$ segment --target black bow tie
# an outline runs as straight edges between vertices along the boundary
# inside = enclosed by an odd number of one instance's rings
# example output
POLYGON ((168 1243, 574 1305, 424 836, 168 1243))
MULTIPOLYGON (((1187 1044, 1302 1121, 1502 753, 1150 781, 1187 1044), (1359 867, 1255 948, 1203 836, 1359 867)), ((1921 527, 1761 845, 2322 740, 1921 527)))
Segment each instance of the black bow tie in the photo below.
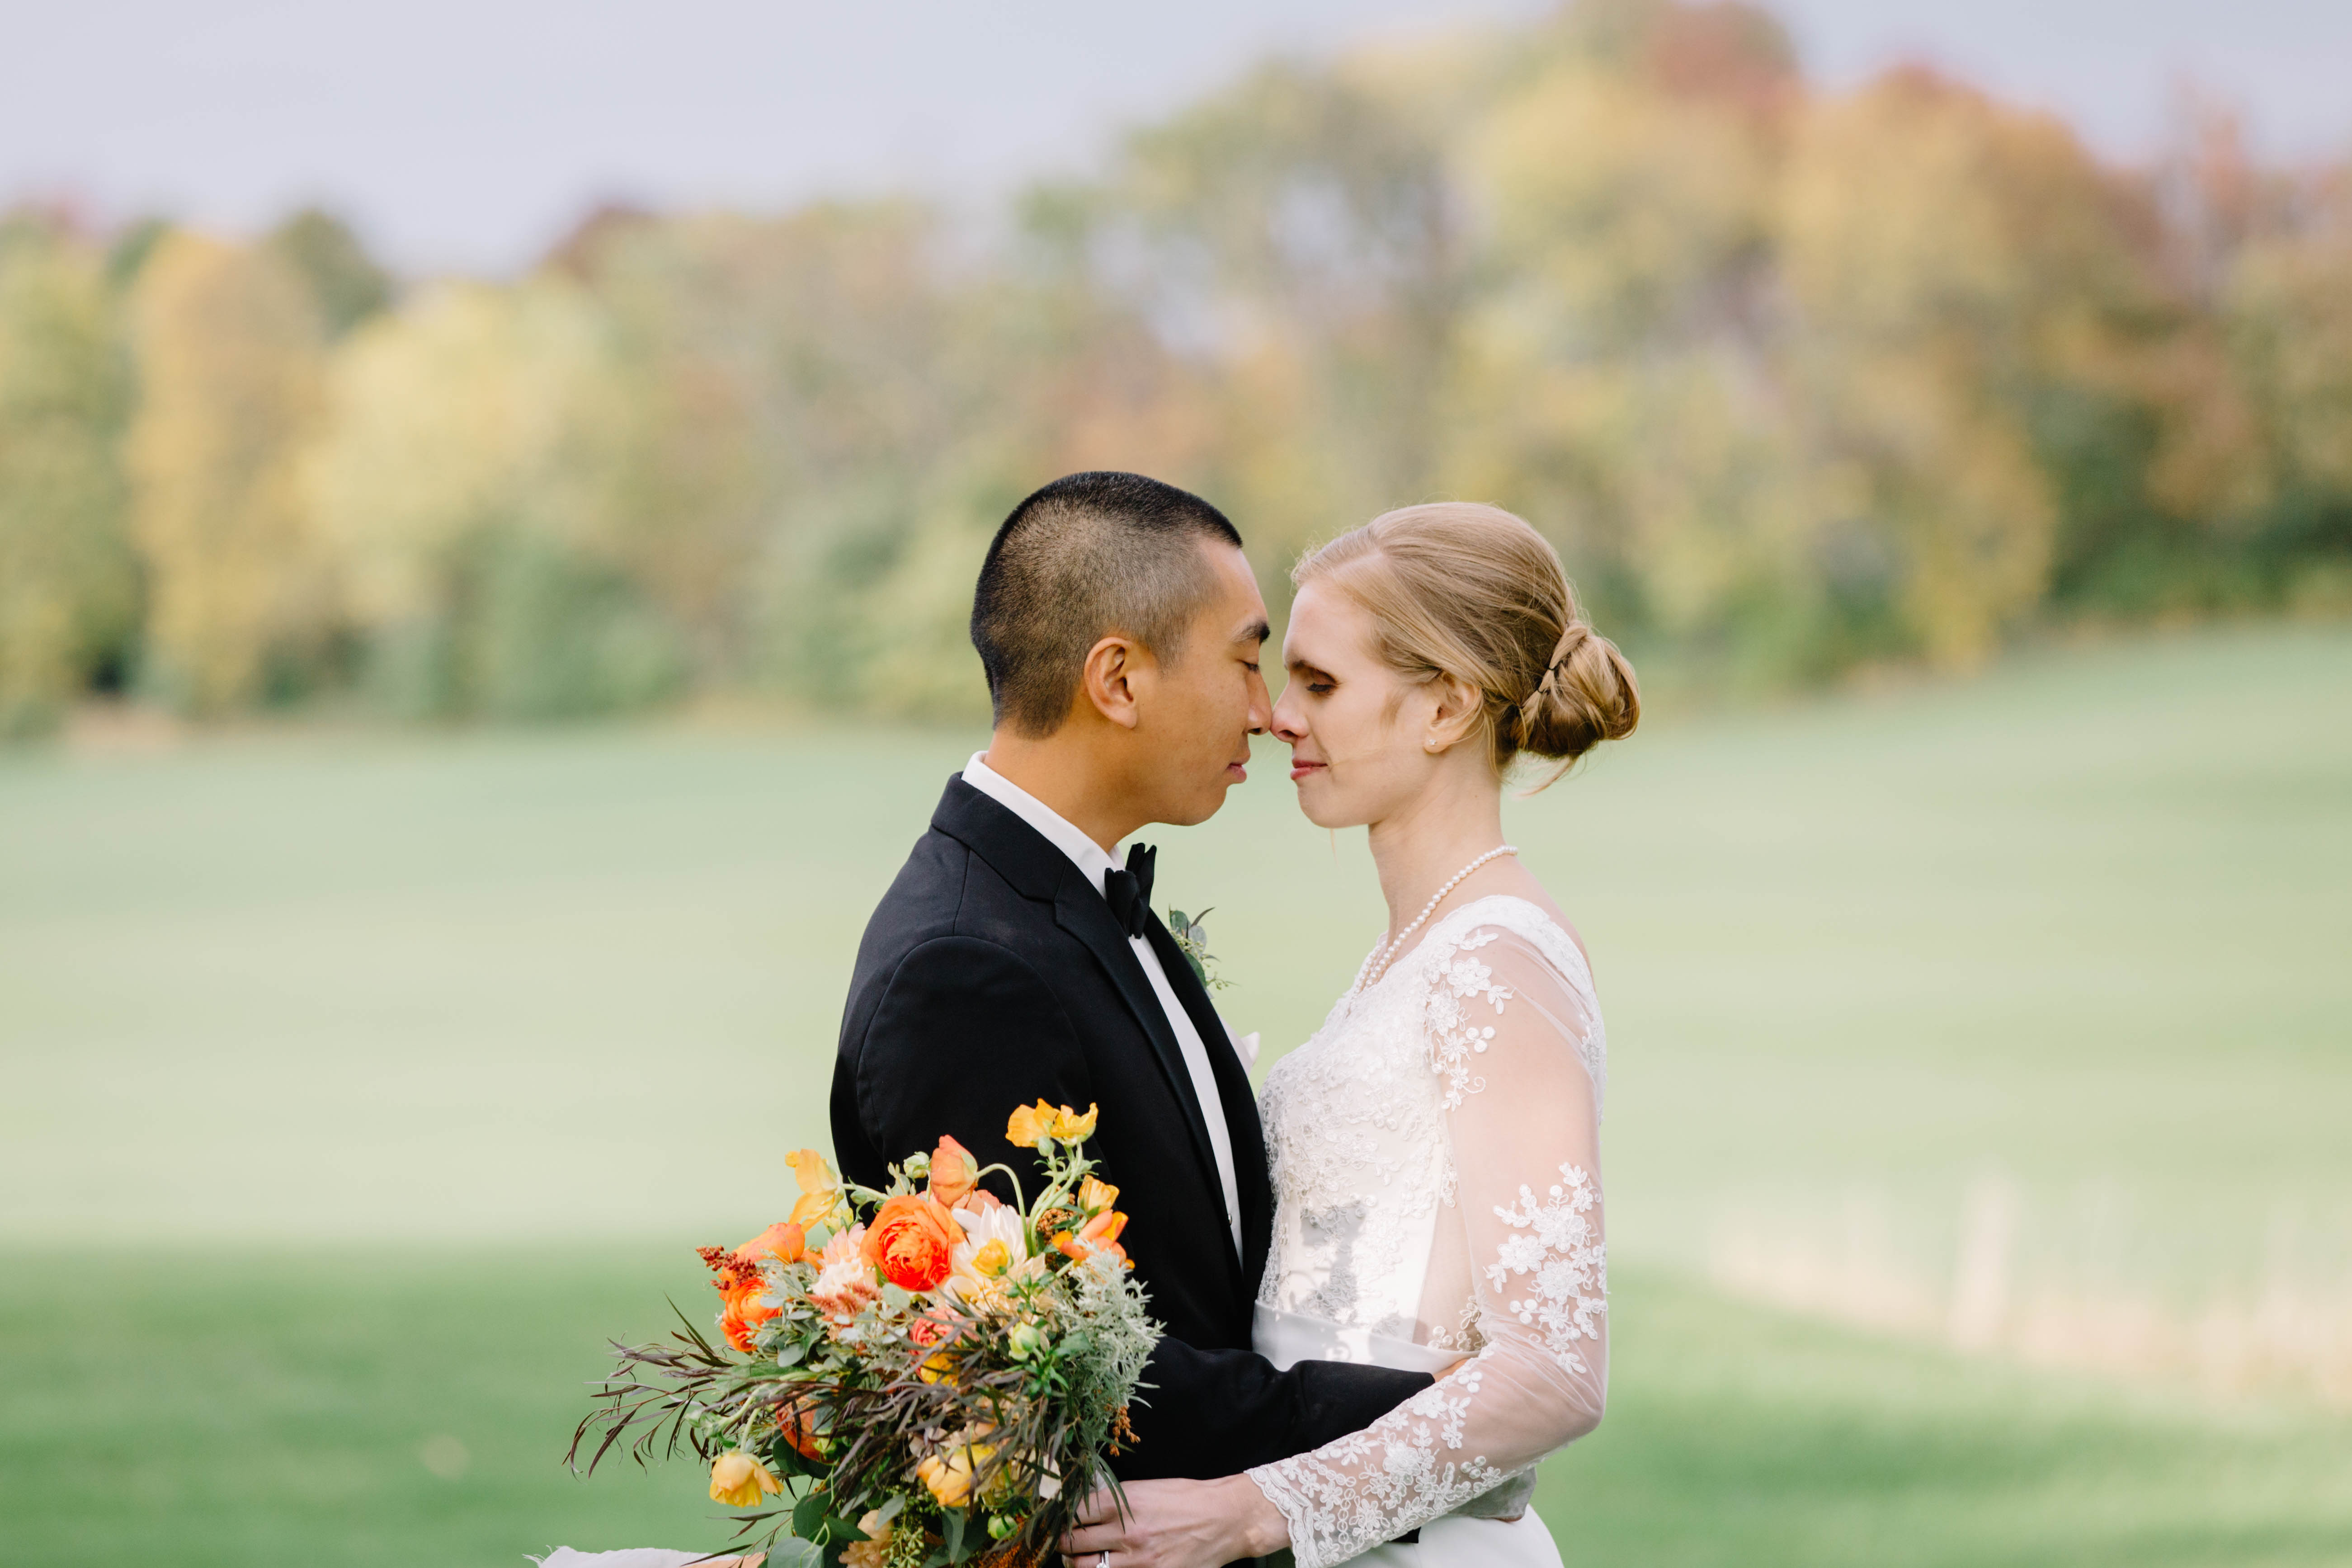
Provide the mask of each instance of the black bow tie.
POLYGON ((1104 873, 1104 892, 1115 917, 1132 938, 1141 938, 1146 929, 1156 860, 1156 847, 1136 844, 1130 847, 1126 869, 1113 868, 1104 873))

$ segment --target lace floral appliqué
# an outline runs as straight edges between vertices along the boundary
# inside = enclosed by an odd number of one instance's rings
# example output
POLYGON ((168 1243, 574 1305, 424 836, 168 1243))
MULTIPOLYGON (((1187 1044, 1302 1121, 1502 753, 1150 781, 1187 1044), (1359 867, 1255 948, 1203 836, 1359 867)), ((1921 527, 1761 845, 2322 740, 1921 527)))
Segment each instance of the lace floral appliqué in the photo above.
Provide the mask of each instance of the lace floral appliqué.
POLYGON ((1481 1456, 1462 1454, 1464 1425, 1481 1384, 1482 1369, 1475 1364, 1415 1394, 1371 1427, 1305 1456, 1247 1473, 1293 1527, 1292 1552, 1299 1563, 1334 1564, 1369 1550, 1400 1532, 1397 1519, 1426 1519, 1492 1489, 1507 1477, 1481 1456))
POLYGON ((1491 931, 1471 936, 1457 944, 1453 956, 1439 964, 1433 975, 1426 1011, 1431 1069, 1446 1079, 1441 1109, 1449 1111, 1458 1109, 1466 1096, 1485 1089, 1486 1080, 1471 1073, 1470 1057, 1486 1050, 1496 1033, 1494 1026, 1479 1024, 1474 1006, 1484 999, 1498 1016, 1514 992, 1494 978, 1491 967, 1471 954, 1497 938, 1491 931))
POLYGON ((1507 1292, 1517 1279, 1532 1280, 1523 1297, 1505 1300, 1504 1308, 1522 1323, 1538 1327, 1548 1348, 1565 1369, 1581 1374, 1589 1370, 1579 1347, 1580 1341, 1596 1341, 1601 1336, 1594 1317, 1606 1310, 1605 1246, 1594 1237, 1589 1215, 1599 1197, 1587 1173, 1572 1163, 1560 1165, 1561 1184, 1549 1186, 1548 1203, 1522 1184, 1517 1205, 1495 1207, 1495 1215, 1520 1233, 1506 1237, 1497 1247, 1497 1261, 1484 1269, 1489 1285, 1498 1295, 1507 1292))
POLYGON ((1595 1137, 1606 1047, 1588 969, 1569 933, 1526 900, 1496 896, 1449 915, 1383 979, 1341 1000, 1313 1038, 1275 1066, 1262 1102, 1277 1202, 1272 1255, 1259 1289, 1262 1306, 1334 1329, 1360 1329, 1472 1359, 1363 1430, 1247 1472, 1288 1522, 1298 1568, 1331 1568, 1444 1514, 1509 1520, 1525 1511, 1541 1457, 1592 1429, 1605 1404, 1606 1285, 1595 1137), (1591 1082, 1591 1100, 1558 1100, 1560 1049, 1572 1050, 1591 1082), (1478 1139, 1480 1183, 1474 1188, 1456 1165, 1456 1139, 1478 1139))

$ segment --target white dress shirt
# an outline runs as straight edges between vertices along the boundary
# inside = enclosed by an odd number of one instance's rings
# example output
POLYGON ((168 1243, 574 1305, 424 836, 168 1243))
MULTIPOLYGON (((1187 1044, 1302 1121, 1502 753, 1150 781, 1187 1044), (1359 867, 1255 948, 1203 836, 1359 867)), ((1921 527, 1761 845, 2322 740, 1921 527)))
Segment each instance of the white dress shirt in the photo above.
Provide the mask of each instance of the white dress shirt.
MULTIPOLYGON (((1145 937, 1132 937, 1129 942, 1176 1039, 1196 1092, 1213 1153, 1236 1258, 1243 1256, 1235 1174, 1230 1135, 1206 1047, 1190 1016, 1173 993, 1156 952, 1145 937)), ((1008 808, 1058 848, 1074 863, 1097 895, 1104 895, 1104 873, 1122 868, 1120 861, 1062 816, 984 763, 984 753, 974 753, 962 774, 965 783, 1008 808)))

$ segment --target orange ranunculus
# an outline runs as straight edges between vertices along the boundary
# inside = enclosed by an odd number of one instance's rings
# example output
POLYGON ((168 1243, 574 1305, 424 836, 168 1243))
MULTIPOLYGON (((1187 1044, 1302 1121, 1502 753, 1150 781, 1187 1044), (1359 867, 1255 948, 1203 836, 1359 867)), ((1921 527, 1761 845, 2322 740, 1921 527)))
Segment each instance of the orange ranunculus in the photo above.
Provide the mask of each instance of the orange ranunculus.
POLYGON ((765 1285, 756 1278, 722 1287, 723 1308, 720 1326, 730 1342, 738 1350, 748 1353, 754 1349, 755 1331, 758 1326, 781 1315, 779 1307, 760 1304, 759 1300, 766 1290, 765 1285))
POLYGON ((802 1193, 789 1216, 789 1223, 803 1226, 804 1230, 825 1221, 840 1202, 842 1190, 838 1179, 820 1152, 813 1149, 801 1149, 787 1155, 787 1163, 793 1171, 802 1193))
POLYGON ((1083 1179, 1077 1196, 1079 1207, 1090 1214, 1097 1214, 1110 1209, 1115 1205, 1119 1191, 1118 1187, 1102 1182, 1090 1174, 1083 1179))
POLYGON ((978 1165, 973 1156, 954 1137, 943 1135, 931 1158, 929 1168, 929 1194, 940 1204, 951 1208, 973 1190, 977 1180, 978 1165))
POLYGON ((806 1254, 804 1227, 788 1221, 772 1225, 758 1237, 736 1249, 734 1256, 738 1261, 756 1264, 761 1258, 772 1256, 787 1264, 800 1261, 806 1254))
POLYGON ((1118 1245, 1117 1238, 1123 1230, 1128 1217, 1123 1214, 1113 1211, 1101 1214, 1087 1221, 1076 1235, 1065 1229, 1054 1236, 1054 1246, 1066 1257, 1082 1261, 1097 1252, 1108 1252, 1124 1267, 1131 1267, 1123 1248, 1118 1245))
POLYGON ((731 1451, 718 1458, 713 1464, 709 1492, 711 1500, 734 1508, 757 1507, 762 1493, 780 1493, 782 1484, 759 1460, 740 1451, 731 1451))
POLYGON ((902 1194, 886 1201, 867 1226, 863 1255, 891 1282, 912 1291, 927 1291, 939 1286, 950 1273, 953 1246, 961 1238, 961 1231, 950 1211, 930 1197, 902 1194))

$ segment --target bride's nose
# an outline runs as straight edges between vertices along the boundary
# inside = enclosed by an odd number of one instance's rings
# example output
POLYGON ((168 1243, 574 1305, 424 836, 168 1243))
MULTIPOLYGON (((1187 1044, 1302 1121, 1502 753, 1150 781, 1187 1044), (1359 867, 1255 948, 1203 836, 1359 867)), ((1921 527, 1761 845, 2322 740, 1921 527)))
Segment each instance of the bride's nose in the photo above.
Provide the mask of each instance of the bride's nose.
POLYGON ((1284 699, 1276 702, 1273 710, 1270 731, 1276 739, 1294 747, 1305 737, 1307 731, 1299 714, 1289 705, 1289 694, 1286 690, 1284 699))

